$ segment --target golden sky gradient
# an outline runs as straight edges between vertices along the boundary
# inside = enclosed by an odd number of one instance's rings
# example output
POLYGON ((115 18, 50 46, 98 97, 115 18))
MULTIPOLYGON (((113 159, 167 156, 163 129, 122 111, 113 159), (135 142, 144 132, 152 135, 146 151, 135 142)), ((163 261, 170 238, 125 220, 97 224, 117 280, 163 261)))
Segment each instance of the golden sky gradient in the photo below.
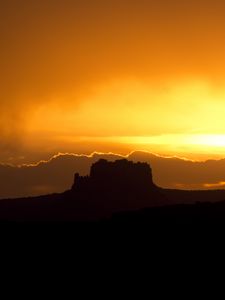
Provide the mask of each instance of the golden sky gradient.
POLYGON ((61 151, 83 152, 102 151, 111 151, 124 152, 139 149, 168 154, 174 154, 194 158, 218 156, 225 157, 225 29, 225 2, 221 0, 191 0, 187 1, 173 0, 51 0, 1 0, 0 5, 0 36, 1 40, 0 55, 0 100, 1 110, 0 127, 2 160, 35 150, 50 153, 61 151))

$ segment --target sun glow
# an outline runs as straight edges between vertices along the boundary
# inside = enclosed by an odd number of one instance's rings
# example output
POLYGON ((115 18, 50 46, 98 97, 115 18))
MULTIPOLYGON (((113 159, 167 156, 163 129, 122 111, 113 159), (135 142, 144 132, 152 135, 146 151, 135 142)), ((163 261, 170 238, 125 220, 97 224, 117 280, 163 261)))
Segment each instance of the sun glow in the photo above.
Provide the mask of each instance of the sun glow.
POLYGON ((191 139, 191 143, 195 145, 200 145, 210 147, 224 147, 225 149, 225 134, 221 135, 223 134, 218 135, 216 134, 212 134, 210 135, 201 135, 193 136, 191 139))
POLYGON ((143 149, 150 149, 161 152, 160 150, 164 151, 165 154, 167 152, 165 151, 177 153, 187 152, 213 153, 218 154, 225 155, 225 134, 216 135, 210 134, 211 135, 195 134, 167 134, 169 135, 145 136, 129 136, 115 137, 107 138, 112 141, 117 142, 124 144, 132 144, 137 148, 141 147, 143 149))
MULTIPOLYGON (((225 123, 223 114, 225 107, 225 89, 217 88, 203 80, 172 81, 159 85, 152 85, 146 81, 126 80, 122 79, 94 87, 92 93, 80 101, 78 106, 70 100, 74 96, 68 95, 70 106, 64 108, 57 104, 62 100, 58 99, 44 105, 32 113, 28 122, 28 139, 35 139, 34 144, 41 144, 40 139, 45 138, 45 147, 53 147, 54 143, 69 146, 68 151, 73 151, 79 145, 82 152, 96 151, 106 151, 110 149, 123 152, 135 150, 145 150, 161 154, 184 155, 190 158, 205 156, 209 154, 225 156, 225 135, 224 131, 225 123), (109 145, 114 145, 111 149, 109 145)), ((64 148, 56 146, 56 152, 65 150, 64 148)))
POLYGON ((124 137, 118 138, 123 142, 127 143, 142 144, 146 145, 149 144, 161 145, 163 144, 167 145, 172 144, 183 146, 193 146, 199 147, 203 146, 212 147, 224 147, 225 149, 225 134, 215 135, 211 134, 209 135, 205 134, 205 135, 200 134, 188 135, 181 135, 177 134, 171 135, 172 134, 168 135, 163 135, 148 137, 144 137, 140 136, 136 137, 124 137))

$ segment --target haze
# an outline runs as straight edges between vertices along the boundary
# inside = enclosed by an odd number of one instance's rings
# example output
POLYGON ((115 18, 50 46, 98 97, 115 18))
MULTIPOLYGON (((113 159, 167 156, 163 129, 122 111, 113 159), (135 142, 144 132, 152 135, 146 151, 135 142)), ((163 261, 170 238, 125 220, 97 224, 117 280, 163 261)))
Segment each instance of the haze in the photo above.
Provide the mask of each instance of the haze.
POLYGON ((224 116, 225 104, 225 17, 225 2, 221 0, 191 0, 187 1, 169 0, 128 0, 53 0, 1 0, 0 5, 0 36, 1 40, 0 55, 0 99, 1 111, 0 128, 1 140, 0 149, 2 162, 25 162, 36 161, 59 152, 88 153, 95 151, 111 151, 125 154, 134 150, 146 150, 162 154, 171 154, 196 159, 205 159, 213 157, 225 157, 225 120, 224 116))

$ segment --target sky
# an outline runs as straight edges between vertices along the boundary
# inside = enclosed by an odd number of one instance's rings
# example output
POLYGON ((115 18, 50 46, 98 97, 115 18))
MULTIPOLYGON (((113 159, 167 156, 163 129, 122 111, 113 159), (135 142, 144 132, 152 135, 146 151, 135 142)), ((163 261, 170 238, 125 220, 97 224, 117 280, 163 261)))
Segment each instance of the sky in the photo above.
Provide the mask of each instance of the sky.
POLYGON ((225 2, 221 0, 191 0, 187 1, 173 0, 38 0, 1 0, 0 5, 0 115, 0 150, 2 162, 25 162, 36 161, 59 152, 88 153, 95 151, 111 151, 124 154, 134 150, 145 150, 161 154, 173 154, 195 159, 205 159, 213 157, 225 157, 225 55, 225 2))

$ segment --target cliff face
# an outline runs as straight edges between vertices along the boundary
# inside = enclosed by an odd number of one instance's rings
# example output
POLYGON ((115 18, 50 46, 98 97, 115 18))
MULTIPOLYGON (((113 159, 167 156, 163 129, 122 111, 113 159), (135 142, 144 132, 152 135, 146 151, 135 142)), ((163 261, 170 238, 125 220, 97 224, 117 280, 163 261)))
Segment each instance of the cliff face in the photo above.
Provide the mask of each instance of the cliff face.
POLYGON ((136 191, 143 192, 149 191, 156 188, 153 182, 152 177, 152 172, 150 166, 146 163, 136 163, 126 160, 127 159, 118 160, 114 162, 110 162, 106 160, 102 159, 92 165, 90 172, 90 176, 81 177, 79 174, 75 174, 75 178, 74 183, 72 190, 102 190, 126 192, 127 193, 136 191))

